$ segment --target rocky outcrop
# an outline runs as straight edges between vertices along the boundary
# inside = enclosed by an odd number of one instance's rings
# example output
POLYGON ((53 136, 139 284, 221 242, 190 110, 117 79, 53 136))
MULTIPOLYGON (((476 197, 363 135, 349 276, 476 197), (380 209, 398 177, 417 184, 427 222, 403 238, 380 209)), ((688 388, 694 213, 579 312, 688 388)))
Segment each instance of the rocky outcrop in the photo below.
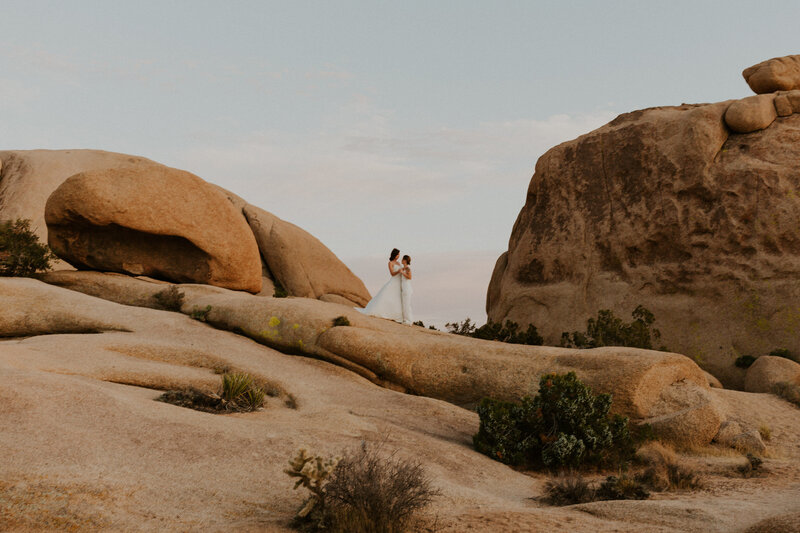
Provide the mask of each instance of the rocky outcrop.
POLYGON ((144 166, 135 168, 94 170, 82 172, 67 179, 49 197, 45 209, 49 245, 58 256, 80 269, 115 271, 148 276, 179 282, 195 282, 258 293, 262 289, 261 265, 257 244, 245 220, 218 190, 190 173, 161 166, 144 166))
POLYGON ((800 55, 791 55, 767 60, 745 69, 742 74, 751 89, 758 94, 770 93, 782 90, 800 89, 800 55))
MULTIPOLYGON (((732 133, 726 124, 729 115, 746 122, 747 114, 732 111, 746 101, 653 108, 624 114, 599 129, 551 149, 538 160, 524 206, 513 228, 508 251, 498 259, 487 294, 487 311, 491 320, 536 324, 548 344, 558 344, 561 332, 585 329, 586 320, 600 309, 610 309, 626 319, 639 303, 652 311, 666 347, 692 357, 727 387, 742 388, 745 373, 732 364, 741 353, 766 353, 780 346, 800 352, 796 305, 800 292, 800 213, 798 161, 800 157, 800 114, 775 118, 767 128, 749 134, 732 133)), ((755 97, 761 117, 746 128, 759 127, 779 113, 764 102, 785 96, 781 109, 800 95, 799 91, 784 95, 755 97)))
MULTIPOLYGON (((259 298, 214 287, 184 285, 179 288, 185 295, 182 309, 186 314, 198 309, 210 309, 205 320, 216 327, 238 332, 277 350, 310 356, 340 365, 382 386, 470 406, 486 396, 513 401, 537 391, 539 378, 543 373, 573 371, 595 391, 613 393, 613 410, 649 424, 666 440, 688 444, 707 444, 717 434, 722 418, 712 401, 706 377, 700 368, 686 357, 676 354, 626 348, 606 348, 582 350, 516 345, 481 340, 407 326, 363 315, 349 307, 302 298, 259 298), (351 326, 332 327, 333 320, 339 316, 347 317, 351 326)), ((163 290, 164 286, 137 279, 93 273, 64 272, 45 275, 46 282, 126 304, 137 304, 147 300, 145 294, 163 290)))
POLYGON ((245 205, 242 210, 254 234, 264 261, 272 277, 280 283, 290 295, 348 304, 366 305, 370 299, 370 295, 362 281, 321 242, 312 235, 295 225, 285 221, 266 211, 251 205, 245 205))
POLYGON ((770 393, 775 391, 776 384, 785 383, 800 385, 800 364, 786 358, 771 356, 760 356, 748 369, 745 378, 745 383, 744 390, 748 392, 765 393, 770 393))

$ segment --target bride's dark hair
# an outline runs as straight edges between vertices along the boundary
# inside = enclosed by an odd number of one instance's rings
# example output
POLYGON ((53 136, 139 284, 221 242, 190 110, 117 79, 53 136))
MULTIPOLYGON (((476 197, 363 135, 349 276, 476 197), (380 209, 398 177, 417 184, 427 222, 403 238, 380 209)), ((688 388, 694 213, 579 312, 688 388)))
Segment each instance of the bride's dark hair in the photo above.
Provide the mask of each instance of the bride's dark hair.
POLYGON ((391 261, 395 260, 397 256, 398 256, 400 251, 397 249, 395 248, 391 251, 389 259, 391 261))
POLYGON ((409 255, 404 255, 402 259, 407 262, 408 265, 412 264, 411 263, 411 259, 409 255))

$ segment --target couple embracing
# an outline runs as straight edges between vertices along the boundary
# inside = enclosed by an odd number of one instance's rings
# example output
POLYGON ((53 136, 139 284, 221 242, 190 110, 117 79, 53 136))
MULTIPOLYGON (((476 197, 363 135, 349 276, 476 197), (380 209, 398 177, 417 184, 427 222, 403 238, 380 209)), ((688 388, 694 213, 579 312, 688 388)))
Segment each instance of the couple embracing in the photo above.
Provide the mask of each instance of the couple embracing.
POLYGON ((411 283, 412 276, 410 267, 411 259, 407 254, 402 257, 402 262, 398 261, 400 251, 396 248, 391 251, 389 258, 388 267, 391 278, 380 290, 364 309, 358 309, 363 313, 392 320, 406 324, 412 324, 413 320, 411 305, 412 288, 411 283))

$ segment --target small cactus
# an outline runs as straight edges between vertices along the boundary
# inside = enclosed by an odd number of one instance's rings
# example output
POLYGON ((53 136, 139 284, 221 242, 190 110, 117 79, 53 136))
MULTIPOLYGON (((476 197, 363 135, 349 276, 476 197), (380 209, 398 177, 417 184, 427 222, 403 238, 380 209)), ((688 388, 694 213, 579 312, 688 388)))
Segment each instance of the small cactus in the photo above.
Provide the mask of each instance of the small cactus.
POLYGON ((300 449, 294 459, 289 461, 290 468, 283 470, 288 476, 298 478, 293 489, 302 486, 309 490, 311 494, 297 513, 297 519, 309 519, 312 512, 321 520, 325 502, 324 484, 336 468, 340 459, 336 456, 325 459, 320 456, 311 456, 306 449, 300 449))

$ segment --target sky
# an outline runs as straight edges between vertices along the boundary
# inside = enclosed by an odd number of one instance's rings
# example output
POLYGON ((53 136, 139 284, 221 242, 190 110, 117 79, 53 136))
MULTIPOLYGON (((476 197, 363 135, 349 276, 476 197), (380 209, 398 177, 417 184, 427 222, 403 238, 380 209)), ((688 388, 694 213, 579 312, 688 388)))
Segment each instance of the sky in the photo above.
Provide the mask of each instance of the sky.
POLYGON ((652 106, 718 101, 752 95, 740 74, 743 68, 772 57, 799 53, 796 25, 800 15, 799 2, 677 1, 349 1, 73 1, 0 0, 0 149, 91 148, 135 154, 190 171, 313 233, 360 276, 374 295, 385 280, 385 257, 393 246, 412 256, 415 269, 415 309, 419 316, 439 325, 469 316, 480 322, 493 261, 505 249, 538 157, 551 147, 593 130, 621 113, 652 106))

